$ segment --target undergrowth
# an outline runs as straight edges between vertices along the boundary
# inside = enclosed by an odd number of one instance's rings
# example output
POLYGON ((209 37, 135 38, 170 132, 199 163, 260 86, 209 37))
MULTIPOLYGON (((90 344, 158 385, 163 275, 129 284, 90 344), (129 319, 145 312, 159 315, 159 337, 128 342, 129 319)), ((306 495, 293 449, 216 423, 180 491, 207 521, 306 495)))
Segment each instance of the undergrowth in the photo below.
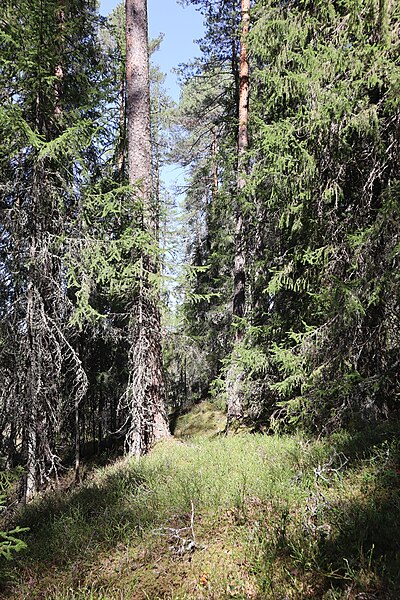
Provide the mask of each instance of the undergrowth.
POLYGON ((30 528, 24 538, 28 548, 14 562, 3 565, 1 598, 42 598, 58 600, 170 599, 177 600, 210 598, 289 599, 395 599, 399 597, 400 511, 399 445, 396 439, 354 443, 354 436, 342 433, 324 441, 309 441, 301 436, 268 436, 245 434, 236 436, 194 437, 183 442, 174 440, 159 444, 150 455, 139 461, 125 459, 96 471, 78 487, 45 495, 29 505, 19 517, 19 525, 30 528))

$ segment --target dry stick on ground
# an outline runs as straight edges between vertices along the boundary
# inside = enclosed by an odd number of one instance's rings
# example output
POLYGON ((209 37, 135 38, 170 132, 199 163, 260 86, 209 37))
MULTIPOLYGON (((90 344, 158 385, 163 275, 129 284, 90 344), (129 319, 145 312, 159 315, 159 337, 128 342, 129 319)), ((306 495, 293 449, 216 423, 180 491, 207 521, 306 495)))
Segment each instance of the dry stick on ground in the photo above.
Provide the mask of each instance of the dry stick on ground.
POLYGON ((331 533, 331 527, 329 523, 323 523, 318 526, 318 517, 324 509, 329 507, 329 502, 326 498, 320 487, 320 481, 324 481, 327 485, 331 485, 331 481, 327 476, 338 473, 344 468, 348 462, 348 458, 341 452, 335 451, 327 463, 318 465, 314 470, 316 491, 310 494, 307 506, 308 515, 303 527, 313 535, 322 535, 329 537, 331 533), (336 467, 332 466, 337 458, 340 465, 336 467))
POLYGON ((152 535, 158 535, 168 537, 172 543, 170 549, 175 551, 180 555, 191 552, 197 549, 205 549, 205 545, 199 545, 196 541, 194 530, 194 520, 195 510, 193 501, 191 501, 191 510, 190 525, 181 528, 163 527, 158 528, 152 531, 152 535), (184 537, 182 533, 190 531, 192 537, 184 537))

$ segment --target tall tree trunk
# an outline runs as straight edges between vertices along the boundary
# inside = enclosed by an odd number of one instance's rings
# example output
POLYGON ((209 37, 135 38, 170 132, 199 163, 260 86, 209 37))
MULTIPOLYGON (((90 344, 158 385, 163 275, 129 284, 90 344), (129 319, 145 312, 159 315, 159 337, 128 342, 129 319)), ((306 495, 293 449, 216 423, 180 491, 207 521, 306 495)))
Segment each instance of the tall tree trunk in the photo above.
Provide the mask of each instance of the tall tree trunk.
POLYGON ((154 179, 153 192, 155 201, 154 204, 155 230, 156 241, 159 247, 160 243, 160 225, 161 211, 160 162, 161 159, 160 154, 160 102, 157 92, 154 101, 152 116, 154 159, 153 169, 154 175, 154 179))
POLYGON ((214 205, 218 191, 219 186, 218 171, 218 133, 217 126, 214 125, 212 135, 213 135, 212 148, 212 190, 211 194, 212 198, 212 205, 214 205))
MULTIPOLYGON (((39 375, 39 368, 37 362, 37 353, 35 313, 35 291, 34 276, 32 275, 33 267, 31 266, 30 280, 28 285, 27 298, 26 323, 28 336, 28 359, 27 394, 29 400, 26 404, 26 411, 24 429, 24 442, 26 458, 26 470, 24 496, 24 501, 27 502, 32 498, 36 491, 37 487, 37 416, 38 391, 40 388, 39 375)), ((33 264, 35 257, 35 242, 31 240, 30 255, 33 264)))
MULTIPOLYGON (((124 400, 124 407, 129 413, 127 417, 128 428, 126 440, 128 453, 139 456, 144 453, 158 440, 169 435, 169 430, 165 407, 165 388, 161 352, 161 331, 157 287, 151 284, 149 276, 157 274, 158 262, 146 251, 142 251, 142 270, 138 302, 131 320, 130 376, 124 400)), ((149 70, 147 4, 146 0, 126 0, 126 52, 128 161, 128 175, 130 184, 135 185, 142 205, 142 225, 144 232, 150 235, 155 245, 157 238, 157 214, 155 209, 152 185, 152 152, 151 147, 149 70)))
POLYGON ((80 426, 79 402, 75 399, 74 414, 74 418, 75 440, 74 439, 75 447, 75 464, 74 466, 75 482, 79 483, 80 479, 80 457, 81 449, 80 426))
MULTIPOLYGON (((246 184, 246 177, 248 169, 247 150, 249 145, 248 128, 249 102, 249 68, 248 45, 248 37, 250 21, 250 0, 241 0, 242 22, 242 28, 239 77, 239 123, 238 140, 237 193, 238 199, 236 209, 235 254, 233 312, 234 316, 243 317, 245 313, 245 256, 243 222, 243 216, 240 197, 246 184)), ((242 330, 238 327, 236 335, 236 341, 242 341, 243 335, 242 330)))
POLYGON ((379 0, 378 28, 378 38, 383 44, 387 44, 388 40, 389 33, 390 11, 390 0, 379 0))
MULTIPOLYGON (((248 37, 250 22, 250 0, 241 0, 241 34, 239 76, 238 119, 238 150, 237 173, 236 221, 235 232, 235 251, 233 275, 234 280, 233 301, 232 311, 234 320, 243 318, 245 314, 245 286, 246 282, 245 263, 245 252, 244 219, 242 208, 242 194, 245 186, 248 167, 247 156, 247 150, 249 145, 248 128, 249 102, 249 60, 248 37)), ((242 369, 237 363, 244 334, 241 323, 236 323, 235 335, 232 356, 233 361, 227 376, 228 417, 227 426, 243 417, 242 369)))
POLYGON ((125 99, 126 77, 125 70, 121 65, 120 72, 119 99, 119 131, 118 150, 117 164, 120 181, 123 180, 125 173, 126 151, 126 118, 125 99))

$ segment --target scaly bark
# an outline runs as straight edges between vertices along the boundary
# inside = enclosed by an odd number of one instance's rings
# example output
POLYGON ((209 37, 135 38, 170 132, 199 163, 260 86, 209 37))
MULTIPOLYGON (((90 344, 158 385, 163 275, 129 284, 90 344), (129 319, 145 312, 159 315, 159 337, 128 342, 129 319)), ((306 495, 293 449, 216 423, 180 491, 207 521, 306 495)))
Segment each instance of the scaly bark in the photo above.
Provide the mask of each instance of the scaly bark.
MULTIPOLYGON (((246 280, 245 257, 244 221, 241 198, 245 185, 248 166, 247 157, 247 152, 249 144, 248 128, 249 108, 249 57, 248 38, 250 23, 250 0, 241 0, 241 24, 242 28, 241 35, 239 73, 238 122, 238 150, 237 173, 236 221, 235 234, 235 251, 233 275, 234 281, 233 304, 232 310, 234 318, 242 319, 245 315, 246 298, 245 293, 246 280)), ((240 366, 236 363, 244 335, 242 326, 237 322, 232 356, 233 362, 227 376, 228 417, 227 426, 243 417, 243 409, 242 374, 240 366)))
MULTIPOLYGON (((127 391, 123 400, 123 406, 128 413, 126 443, 129 454, 142 455, 158 440, 169 435, 169 430, 165 407, 165 387, 162 367, 160 314, 158 308, 158 294, 149 281, 149 276, 158 273, 158 262, 146 251, 142 251, 142 269, 139 296, 131 322, 130 377, 127 391)), ((142 207, 142 229, 151 236, 155 244, 157 243, 157 214, 154 203, 152 180, 152 159, 150 117, 150 98, 147 5, 146 0, 126 0, 126 69, 128 156, 128 175, 130 184, 136 188, 142 207)))
MULTIPOLYGON (((240 56, 239 81, 239 105, 238 109, 239 125, 238 138, 237 193, 238 199, 236 209, 235 254, 233 312, 234 316, 241 318, 245 316, 245 254, 243 228, 243 214, 241 206, 241 195, 246 183, 246 178, 248 166, 246 154, 249 146, 248 127, 249 105, 249 72, 248 39, 250 20, 250 0, 241 0, 242 22, 242 30, 240 56)), ((236 342, 242 341, 243 335, 242 331, 239 327, 236 334, 236 342)))
POLYGON ((378 28, 378 35, 379 39, 383 44, 387 44, 389 35, 390 11, 390 0, 379 0, 378 28))

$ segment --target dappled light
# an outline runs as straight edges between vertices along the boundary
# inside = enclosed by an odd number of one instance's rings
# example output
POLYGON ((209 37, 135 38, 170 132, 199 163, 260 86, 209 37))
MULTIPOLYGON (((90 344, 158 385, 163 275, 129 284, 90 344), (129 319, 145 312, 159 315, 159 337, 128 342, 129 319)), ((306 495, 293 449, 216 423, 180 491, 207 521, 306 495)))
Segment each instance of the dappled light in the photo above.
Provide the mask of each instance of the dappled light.
POLYGON ((400 592, 400 2, 385 0, 0 0, 0 599, 9 600, 399 600, 400 592))

